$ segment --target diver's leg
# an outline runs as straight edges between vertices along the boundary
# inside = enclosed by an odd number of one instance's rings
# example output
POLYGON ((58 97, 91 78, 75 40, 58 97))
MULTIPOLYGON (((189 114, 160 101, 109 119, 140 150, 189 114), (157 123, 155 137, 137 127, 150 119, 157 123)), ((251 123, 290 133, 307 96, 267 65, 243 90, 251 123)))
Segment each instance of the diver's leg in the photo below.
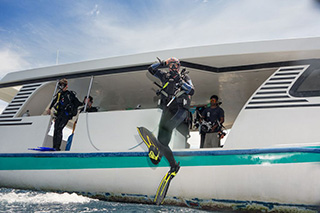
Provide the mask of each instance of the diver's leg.
POLYGON ((54 127, 53 148, 60 152, 60 148, 63 136, 63 129, 66 125, 68 122, 68 118, 66 117, 60 116, 56 119, 54 127))
POLYGON ((57 148, 58 144, 59 138, 61 138, 61 133, 62 135, 60 128, 59 128, 61 120, 61 117, 56 117, 54 125, 53 143, 53 148, 57 150, 58 151, 60 150, 58 146, 57 148))
POLYGON ((174 129, 169 128, 168 122, 172 116, 170 111, 166 110, 164 110, 162 114, 159 126, 159 131, 158 135, 159 147, 161 155, 164 155, 168 161, 170 165, 170 166, 174 166, 176 163, 173 154, 171 150, 168 146, 169 143, 171 139, 172 130, 174 129))
POLYGON ((200 136, 200 148, 204 148, 205 136, 207 134, 201 133, 200 136))
POLYGON ((172 114, 169 110, 164 110, 162 114, 159 126, 158 141, 163 145, 167 147, 171 139, 172 130, 168 124, 168 123, 173 115, 172 114))
POLYGON ((158 141, 160 142, 160 147, 159 147, 161 151, 168 161, 170 165, 171 168, 175 169, 177 166, 177 164, 173 155, 172 151, 169 147, 168 145, 171 139, 172 132, 174 128, 175 128, 185 119, 187 115, 187 111, 183 109, 180 110, 178 110, 171 118, 171 112, 167 111, 164 111, 162 116, 161 119, 159 127, 158 141))

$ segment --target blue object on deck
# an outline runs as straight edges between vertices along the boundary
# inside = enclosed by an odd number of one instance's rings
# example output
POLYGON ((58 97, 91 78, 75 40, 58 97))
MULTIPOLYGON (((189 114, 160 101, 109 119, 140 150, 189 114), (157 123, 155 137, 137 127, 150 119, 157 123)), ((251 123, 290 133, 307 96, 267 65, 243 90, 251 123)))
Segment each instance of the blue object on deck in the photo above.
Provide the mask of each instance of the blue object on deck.
POLYGON ((53 148, 47 147, 38 147, 36 148, 29 148, 28 150, 43 151, 57 151, 53 148))
POLYGON ((73 135, 75 134, 71 134, 68 138, 67 143, 65 150, 66 151, 70 151, 71 146, 73 138, 73 135))

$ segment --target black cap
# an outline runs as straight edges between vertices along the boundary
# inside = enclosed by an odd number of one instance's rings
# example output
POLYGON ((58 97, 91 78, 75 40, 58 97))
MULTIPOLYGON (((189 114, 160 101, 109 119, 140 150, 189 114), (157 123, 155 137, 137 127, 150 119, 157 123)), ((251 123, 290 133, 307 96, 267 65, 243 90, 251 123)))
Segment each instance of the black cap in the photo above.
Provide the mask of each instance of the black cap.
POLYGON ((210 98, 210 100, 213 99, 217 100, 218 102, 219 98, 217 95, 212 95, 210 98))
POLYGON ((209 100, 214 99, 216 100, 218 105, 221 105, 223 103, 219 101, 219 97, 217 95, 213 95, 209 98, 211 99, 209 100))

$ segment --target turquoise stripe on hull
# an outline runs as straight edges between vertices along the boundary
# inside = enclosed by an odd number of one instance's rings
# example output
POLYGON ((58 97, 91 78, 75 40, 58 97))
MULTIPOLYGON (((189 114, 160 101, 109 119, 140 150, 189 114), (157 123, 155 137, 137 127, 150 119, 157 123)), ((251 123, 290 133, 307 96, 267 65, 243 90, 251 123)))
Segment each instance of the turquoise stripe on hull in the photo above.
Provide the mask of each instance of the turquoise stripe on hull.
MULTIPOLYGON (((0 170, 43 170, 66 169, 98 169, 121 168, 134 168, 157 167, 168 167, 169 165, 165 159, 162 160, 159 165, 155 166, 151 163, 146 153, 142 152, 138 153, 124 153, 123 154, 119 153, 39 153, 33 154, 29 153, 13 154, 0 154, 0 170)), ((307 163, 320 163, 320 149, 308 149, 300 151, 295 150, 284 152, 278 150, 269 153, 264 151, 260 153, 247 153, 242 150, 239 154, 235 151, 231 152, 226 151, 186 152, 176 152, 176 160, 181 162, 181 166, 218 166, 251 165, 274 164, 307 163)))

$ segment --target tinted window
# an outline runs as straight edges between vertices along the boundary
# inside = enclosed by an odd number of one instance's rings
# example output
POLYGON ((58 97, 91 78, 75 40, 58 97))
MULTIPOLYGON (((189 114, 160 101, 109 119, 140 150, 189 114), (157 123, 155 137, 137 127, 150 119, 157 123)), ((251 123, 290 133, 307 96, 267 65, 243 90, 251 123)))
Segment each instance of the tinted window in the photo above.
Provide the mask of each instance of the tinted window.
POLYGON ((315 67, 310 66, 299 78, 293 86, 290 92, 291 95, 294 96, 301 97, 305 97, 320 96, 320 68, 319 66, 315 67))

